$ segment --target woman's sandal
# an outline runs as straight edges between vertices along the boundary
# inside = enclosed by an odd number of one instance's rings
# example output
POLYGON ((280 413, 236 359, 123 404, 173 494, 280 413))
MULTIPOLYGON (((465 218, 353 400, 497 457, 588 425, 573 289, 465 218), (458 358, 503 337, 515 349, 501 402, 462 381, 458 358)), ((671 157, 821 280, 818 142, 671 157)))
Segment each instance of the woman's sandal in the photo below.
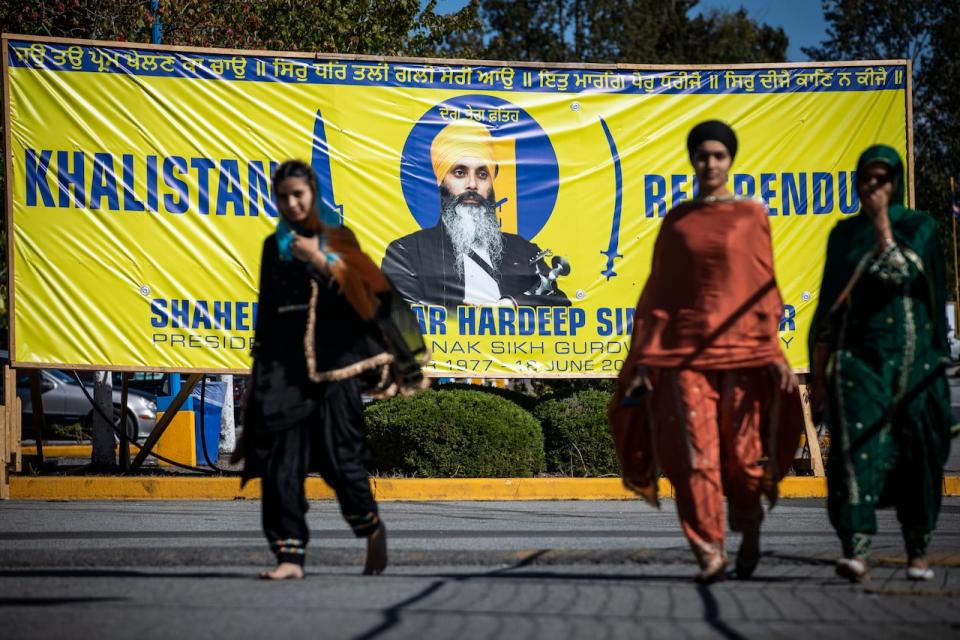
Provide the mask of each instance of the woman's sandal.
POLYGON ((869 580, 869 573, 867 565, 863 560, 856 558, 842 558, 837 561, 835 569, 837 575, 846 579, 853 583, 861 583, 869 580))
POLYGON ((907 567, 906 572, 907 579, 914 581, 931 581, 935 576, 935 572, 928 566, 927 566, 925 561, 920 560, 920 566, 914 566, 912 563, 907 567))

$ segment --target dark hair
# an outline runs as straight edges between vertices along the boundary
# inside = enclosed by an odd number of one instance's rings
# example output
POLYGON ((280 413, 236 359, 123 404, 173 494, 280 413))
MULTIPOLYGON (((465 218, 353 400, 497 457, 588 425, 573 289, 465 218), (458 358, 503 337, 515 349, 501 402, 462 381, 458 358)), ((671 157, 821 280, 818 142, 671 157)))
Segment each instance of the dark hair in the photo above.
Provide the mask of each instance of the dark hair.
POLYGON ((303 178, 308 184, 315 197, 317 192, 317 182, 316 175, 312 168, 307 164, 299 160, 291 159, 280 164, 274 172, 271 179, 273 192, 276 193, 278 185, 285 180, 289 178, 303 178))
POLYGON ((697 148, 704 142, 708 140, 718 141, 722 143, 727 149, 731 159, 735 158, 738 145, 736 135, 730 126, 723 122, 716 120, 709 120, 700 123, 691 129, 687 141, 687 145, 689 157, 692 163, 697 148))
POLYGON ((284 162, 276 168, 272 176, 272 182, 273 198, 277 199, 278 187, 285 179, 298 178, 305 180, 311 191, 313 198, 313 213, 298 225, 295 225, 299 233, 305 233, 309 235, 320 231, 322 225, 318 210, 318 186, 315 172, 310 166, 299 160, 292 159, 284 162))

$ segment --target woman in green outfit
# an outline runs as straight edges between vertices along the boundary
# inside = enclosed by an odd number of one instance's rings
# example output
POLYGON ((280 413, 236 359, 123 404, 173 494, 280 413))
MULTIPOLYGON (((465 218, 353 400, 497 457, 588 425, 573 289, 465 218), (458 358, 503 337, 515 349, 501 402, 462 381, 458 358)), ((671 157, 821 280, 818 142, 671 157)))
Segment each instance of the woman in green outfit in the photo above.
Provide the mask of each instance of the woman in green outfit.
POLYGON ((885 145, 874 145, 861 155, 857 168, 857 187, 861 204, 860 214, 837 223, 829 238, 822 285, 810 338, 815 408, 824 409, 832 440, 827 465, 829 517, 841 540, 844 554, 837 564, 837 574, 856 582, 868 579, 867 562, 871 535, 877 533, 875 509, 894 505, 901 526, 908 559, 907 577, 918 581, 934 578, 926 560, 926 549, 940 510, 944 464, 949 450, 952 417, 944 365, 948 357, 945 309, 945 274, 937 224, 930 215, 904 207, 904 169, 897 151, 885 145))

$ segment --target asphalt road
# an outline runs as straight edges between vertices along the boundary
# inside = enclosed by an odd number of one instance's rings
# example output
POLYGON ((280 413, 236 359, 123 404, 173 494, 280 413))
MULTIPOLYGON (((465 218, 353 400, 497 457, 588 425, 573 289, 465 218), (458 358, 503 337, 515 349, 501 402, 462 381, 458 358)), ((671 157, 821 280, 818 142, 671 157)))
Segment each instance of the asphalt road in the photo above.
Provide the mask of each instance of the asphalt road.
MULTIPOLYGON (((903 579, 901 544, 893 512, 882 511, 870 583, 853 586, 834 577, 831 563, 838 549, 821 501, 786 501, 770 512, 764 525, 764 559, 754 579, 700 587, 689 580, 696 570, 681 534, 671 501, 659 512, 635 501, 579 502, 384 503, 381 509, 390 534, 391 564, 385 576, 360 577, 363 543, 351 537, 333 502, 314 502, 309 515, 313 536, 308 557, 308 578, 301 582, 265 583, 252 576, 272 561, 259 530, 259 502, 0 502, 0 635, 4 638, 267 638, 531 638, 760 637, 833 638, 881 637, 956 638, 960 633, 960 499, 947 498, 930 552, 938 571, 934 582, 918 585, 903 579)), ((739 540, 732 535, 727 547, 733 555, 739 540)))

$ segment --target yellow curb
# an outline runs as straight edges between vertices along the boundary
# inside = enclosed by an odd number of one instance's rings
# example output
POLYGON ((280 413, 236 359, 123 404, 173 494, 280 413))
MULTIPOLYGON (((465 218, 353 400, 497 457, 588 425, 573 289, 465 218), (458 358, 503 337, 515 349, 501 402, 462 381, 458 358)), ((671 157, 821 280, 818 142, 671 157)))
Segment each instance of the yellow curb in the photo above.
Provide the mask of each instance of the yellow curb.
MULTIPOLYGON (((20 500, 212 500, 255 499, 261 497, 259 480, 250 481, 241 491, 239 478, 175 477, 115 477, 93 476, 64 477, 14 476, 10 478, 10 498, 20 500)), ((635 495, 624 489, 618 478, 584 479, 571 478, 503 479, 395 479, 371 478, 371 488, 378 501, 468 500, 523 500, 630 499, 635 495)), ((307 497, 311 499, 333 499, 334 493, 320 478, 310 477, 306 483, 307 497)), ((661 495, 669 496, 671 488, 667 481, 661 480, 660 487, 661 495)))
MULTIPOLYGON (((239 479, 235 477, 203 477, 11 476, 10 481, 10 498, 18 500, 215 500, 256 499, 260 497, 259 480, 250 481, 241 491, 239 479)), ((625 489, 618 478, 475 478, 451 479, 371 478, 371 487, 378 501, 584 500, 620 500, 637 499, 633 493, 625 489)), ((785 498, 826 498, 826 479, 810 477, 788 477, 780 484, 780 497, 785 498)), ((306 481, 306 496, 311 499, 333 499, 334 493, 320 478, 312 477, 306 481)), ((960 476, 945 477, 945 496, 960 496, 960 476)), ((660 479, 659 494, 665 497, 672 496, 672 487, 666 479, 660 479)))
MULTIPOLYGON (((44 458, 90 458, 92 455, 92 445, 88 444, 72 444, 52 445, 44 444, 43 448, 44 458)), ((37 455, 37 447, 33 445, 22 446, 21 455, 26 456, 37 455)), ((135 444, 130 444, 131 453, 139 451, 139 447, 135 444)), ((119 447, 115 447, 115 451, 119 451, 119 447)))
MULTIPOLYGON (((395 479, 371 478, 371 485, 378 500, 604 500, 635 498, 635 494, 625 489, 618 478, 546 478, 524 479, 395 479)), ((259 489, 251 496, 248 486, 243 492, 231 488, 236 481, 224 478, 179 478, 111 478, 124 483, 145 481, 184 482, 183 489, 159 489, 168 485, 155 485, 142 489, 95 488, 95 495, 87 497, 73 487, 79 478, 65 479, 69 484, 63 486, 65 497, 54 495, 35 495, 31 489, 23 498, 11 492, 11 498, 32 499, 131 499, 150 498, 154 491, 160 492, 156 499, 214 500, 259 497, 259 489), (222 488, 211 483, 228 481, 222 488), (200 482, 205 484, 194 485, 189 482, 200 482)), ((826 478, 788 476, 780 483, 780 496, 784 498, 826 498, 826 478)), ((88 444, 44 445, 44 456, 50 458, 63 457, 90 458, 92 446, 88 444)), ((317 479, 307 479, 308 498, 321 499, 332 495, 324 483, 317 479)), ((949 497, 960 496, 960 475, 944 476, 943 495, 949 497)), ((660 479, 659 490, 660 496, 672 496, 672 489, 667 479, 660 479)), ((22 446, 22 455, 36 455, 36 445, 22 446)), ((138 451, 137 445, 131 444, 131 452, 138 451)), ((17 477, 12 477, 11 484, 18 484, 17 477)))
POLYGON ((171 477, 116 477, 94 476, 63 477, 11 476, 10 481, 10 498, 24 500, 227 500, 239 498, 260 498, 259 483, 250 483, 241 491, 239 478, 171 477))
MULTIPOLYGON (((624 488, 620 478, 465 478, 461 479, 371 478, 371 483, 376 499, 383 501, 399 500, 430 501, 457 500, 461 501, 478 500, 601 500, 636 499, 636 494, 624 488)), ((661 478, 658 487, 661 496, 671 496, 672 488, 667 480, 661 478)))
POLYGON ((956 496, 960 495, 960 476, 956 475, 951 475, 949 476, 944 476, 944 487, 943 496, 956 496))
POLYGON ((782 498, 826 498, 827 494, 826 478, 805 476, 800 477, 794 476, 788 476, 782 480, 779 486, 779 496, 782 498))

